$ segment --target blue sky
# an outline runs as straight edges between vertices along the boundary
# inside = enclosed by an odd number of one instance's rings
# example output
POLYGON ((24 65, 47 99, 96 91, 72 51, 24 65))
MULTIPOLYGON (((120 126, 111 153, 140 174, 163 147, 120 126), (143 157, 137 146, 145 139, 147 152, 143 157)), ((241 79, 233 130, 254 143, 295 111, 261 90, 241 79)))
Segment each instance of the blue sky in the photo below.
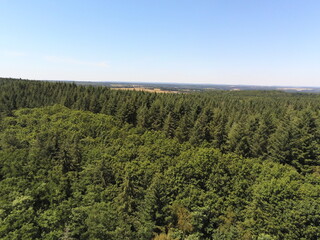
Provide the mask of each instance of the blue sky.
POLYGON ((0 0, 0 76, 36 79, 61 80, 126 81, 228 84, 279 85, 302 86, 320 86, 320 0, 210 0, 158 0, 146 1, 134 0, 130 1, 68 0, 0 0))

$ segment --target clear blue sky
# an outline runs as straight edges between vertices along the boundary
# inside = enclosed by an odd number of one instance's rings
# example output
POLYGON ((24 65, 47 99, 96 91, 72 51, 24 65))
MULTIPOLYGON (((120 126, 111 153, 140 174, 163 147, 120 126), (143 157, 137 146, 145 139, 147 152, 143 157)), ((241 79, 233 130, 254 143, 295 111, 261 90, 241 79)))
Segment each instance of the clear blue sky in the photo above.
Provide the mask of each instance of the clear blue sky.
POLYGON ((0 0, 0 76, 36 79, 118 81, 180 82, 195 83, 312 86, 320 86, 320 0, 314 0, 191 0, 134 0, 130 1, 82 0, 0 0))

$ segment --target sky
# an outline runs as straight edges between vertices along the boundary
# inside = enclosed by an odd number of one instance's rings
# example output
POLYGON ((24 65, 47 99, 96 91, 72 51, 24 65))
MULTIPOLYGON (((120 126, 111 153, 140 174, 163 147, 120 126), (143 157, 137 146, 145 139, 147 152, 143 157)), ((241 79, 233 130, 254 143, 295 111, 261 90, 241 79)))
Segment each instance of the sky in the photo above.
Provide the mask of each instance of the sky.
POLYGON ((159 82, 256 85, 279 86, 320 86, 320 0, 314 0, 173 0, 110 0, 0 0, 0 76, 41 80, 120 81, 131 82, 159 82))

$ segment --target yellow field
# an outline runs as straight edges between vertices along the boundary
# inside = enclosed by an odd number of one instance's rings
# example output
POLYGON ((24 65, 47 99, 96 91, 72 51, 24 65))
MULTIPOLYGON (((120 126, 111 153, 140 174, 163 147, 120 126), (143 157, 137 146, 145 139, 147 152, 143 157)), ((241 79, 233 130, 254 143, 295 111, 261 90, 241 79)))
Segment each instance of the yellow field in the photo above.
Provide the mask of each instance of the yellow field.
POLYGON ((160 93, 178 93, 178 91, 172 91, 162 90, 158 88, 154 88, 154 89, 139 87, 139 88, 132 87, 128 88, 115 87, 117 88, 110 88, 113 90, 121 90, 138 91, 143 91, 147 92, 160 93))

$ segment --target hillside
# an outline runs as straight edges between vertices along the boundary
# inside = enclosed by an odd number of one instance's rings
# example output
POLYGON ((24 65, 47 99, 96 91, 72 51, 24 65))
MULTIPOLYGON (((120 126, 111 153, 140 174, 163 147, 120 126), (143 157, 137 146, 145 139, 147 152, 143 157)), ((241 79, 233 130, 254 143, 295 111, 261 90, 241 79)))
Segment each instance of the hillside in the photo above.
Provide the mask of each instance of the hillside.
POLYGON ((114 91, 105 87, 81 86, 74 84, 0 79, 0 114, 0 239, 200 239, 318 239, 320 232, 320 159, 320 95, 269 91, 213 91, 187 94, 153 93, 137 91, 114 91))

